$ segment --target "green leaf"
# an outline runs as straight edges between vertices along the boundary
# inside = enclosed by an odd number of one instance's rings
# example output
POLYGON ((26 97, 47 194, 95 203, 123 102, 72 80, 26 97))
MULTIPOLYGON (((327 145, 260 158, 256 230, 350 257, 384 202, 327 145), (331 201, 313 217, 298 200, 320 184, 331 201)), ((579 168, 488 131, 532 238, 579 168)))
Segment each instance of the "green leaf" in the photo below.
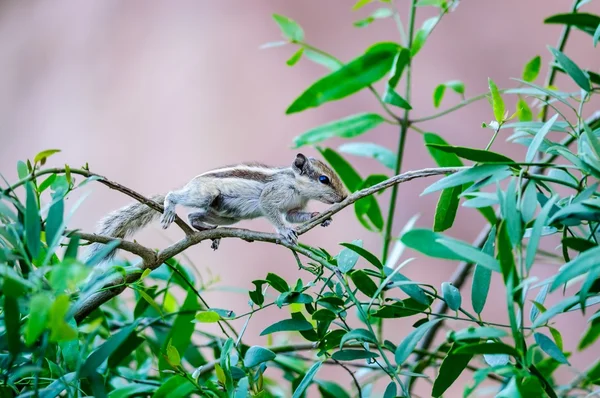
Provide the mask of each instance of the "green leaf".
POLYGON ((353 340, 357 340, 362 342, 373 343, 377 343, 377 338, 369 331, 365 329, 361 329, 357 328, 359 329, 354 329, 346 333, 342 338, 339 344, 340 348, 348 341, 353 340))
MULTIPOLYGON (((583 336, 577 347, 580 352, 585 349, 591 345, 595 343, 595 342, 600 336, 600 318, 593 318, 595 319, 590 318, 591 322, 590 326, 586 332, 583 336)), ((600 312, 596 312, 595 316, 600 314, 600 312)))
POLYGON ((442 318, 438 318, 424 323, 409 333, 400 343, 397 348, 395 352, 395 361, 398 366, 401 366, 409 357, 413 352, 416 346, 426 333, 431 328, 436 324, 442 320, 442 318))
POLYGON ((305 48, 304 53, 305 57, 318 64, 328 69, 333 72, 338 70, 344 65, 340 61, 328 54, 320 52, 309 50, 305 48))
POLYGON ((457 341, 473 339, 486 339, 501 338, 506 336, 508 334, 504 331, 496 328, 490 327, 468 327, 468 328, 455 332, 451 332, 450 337, 451 341, 457 341))
POLYGON ((443 98, 446 88, 445 84, 439 84, 435 89, 433 95, 433 103, 435 108, 439 107, 443 98))
POLYGON ((294 138, 294 144, 296 148, 321 142, 325 140, 333 137, 352 138, 362 134, 384 122, 384 118, 377 114, 371 113, 360 113, 325 124, 312 129, 294 138))
POLYGON ((173 346, 169 344, 167 347, 166 352, 168 360, 171 365, 175 367, 179 366, 181 363, 181 358, 179 353, 177 349, 173 346))
POLYGON ((136 328, 140 320, 139 318, 129 325, 123 328, 111 336, 101 345, 92 352, 87 358, 83 364, 81 370, 80 377, 86 377, 94 373, 111 354, 123 343, 136 328))
POLYGON ((434 232, 442 232, 448 229, 453 225, 457 212, 460 201, 460 195, 462 191, 462 186, 457 186, 452 188, 444 189, 441 194, 436 207, 433 229, 434 232))
POLYGON ((294 66, 301 58, 304 52, 304 48, 302 47, 301 46, 286 62, 286 64, 289 66, 294 66))
POLYGON ((523 194, 522 200, 520 205, 520 209, 523 222, 527 223, 534 218, 538 202, 537 199, 537 194, 536 185, 534 181, 528 181, 523 194))
POLYGON ((53 184, 57 177, 57 175, 56 174, 52 174, 48 177, 39 185, 38 190, 41 194, 43 192, 49 187, 53 184))
POLYGON ((58 235, 60 231, 63 222, 64 208, 64 202, 62 198, 57 199, 50 208, 46 222, 45 230, 46 232, 46 241, 49 246, 54 242, 58 235))
POLYGON ((383 102, 393 105, 406 110, 411 110, 412 107, 407 100, 402 97, 398 94, 396 92, 393 88, 388 85, 385 91, 383 98, 382 97, 383 102))
POLYGON ((456 80, 452 80, 445 83, 446 86, 450 88, 455 92, 458 94, 462 94, 461 95, 465 93, 465 86, 463 82, 461 81, 456 80))
MULTIPOLYGON (((342 273, 346 273, 352 270, 358 260, 359 254, 355 251, 348 248, 342 249, 337 257, 337 263, 338 267, 342 273)), ((353 241, 353 246, 362 246, 362 240, 357 240, 353 241)))
POLYGON ((526 157, 525 161, 528 163, 533 162, 538 151, 545 137, 558 117, 558 114, 556 114, 542 126, 542 127, 536 134, 533 139, 527 151, 526 157))
POLYGON ((512 177, 510 181, 505 194, 503 196, 501 207, 502 215, 507 224, 507 230, 512 246, 515 247, 521 240, 523 235, 522 218, 517 208, 516 178, 512 177))
POLYGON ((600 255, 600 247, 596 247, 582 253, 574 259, 561 267, 559 272, 554 279, 549 290, 552 292, 565 283, 578 276, 587 273, 594 267, 598 266, 598 259, 600 255))
POLYGON ((447 142, 441 137, 433 133, 426 133, 422 136, 424 137, 424 142, 430 154, 438 166, 443 167, 459 167, 463 166, 463 164, 459 157, 451 153, 447 153, 435 148, 434 145, 440 145, 449 146, 447 142))
POLYGON ((373 143, 363 142, 353 142, 341 145, 338 149, 341 152, 357 156, 360 156, 372 158, 378 161, 386 167, 392 170, 394 170, 397 159, 397 157, 395 153, 387 148, 373 143))
POLYGON ((552 318, 557 315, 566 311, 575 306, 579 301, 579 297, 575 296, 564 299, 553 306, 549 308, 537 317, 535 321, 532 325, 532 328, 536 328, 544 324, 552 318))
POLYGON ((534 322, 536 318, 539 314, 541 309, 537 307, 539 306, 543 306, 549 289, 549 284, 544 284, 541 288, 534 300, 534 304, 531 308, 530 313, 530 322, 534 322))
POLYGON ((267 283, 276 290, 281 293, 283 293, 291 290, 289 285, 288 284, 284 279, 277 275, 273 273, 268 273, 266 279, 267 283))
POLYGON ((250 368, 251 368, 265 362, 272 360, 276 357, 275 353, 269 349, 258 346, 253 346, 248 349, 245 355, 244 360, 244 366, 250 368))
POLYGON ((23 179, 28 176, 29 172, 27 165, 22 161, 18 161, 17 164, 17 171, 19 179, 23 179))
POLYGON ((480 265, 489 269, 492 271, 499 272, 501 271, 501 266, 496 259, 477 248, 465 242, 447 238, 448 237, 443 237, 435 241, 438 243, 446 247, 464 260, 473 263, 480 265))
POLYGON ((502 220, 498 229, 497 239, 498 261, 499 261, 504 281, 506 284, 516 273, 516 269, 514 260, 514 256, 507 228, 507 224, 506 220, 502 220))
POLYGON ((534 333, 534 337, 536 342, 545 353, 557 361, 564 364, 569 364, 568 360, 552 339, 541 333, 534 333))
POLYGON ((364 271, 360 270, 354 270, 350 275, 351 279, 359 290, 360 291, 369 297, 373 297, 377 290, 377 285, 368 276, 364 271))
POLYGON ((6 295, 4 298, 3 309, 4 324, 6 336, 6 340, 8 345, 8 350, 14 358, 18 355, 21 349, 20 330, 20 313, 17 299, 15 297, 6 295))
POLYGON ((317 361, 311 367, 306 373, 298 386, 295 390, 293 394, 292 398, 298 398, 302 397, 305 391, 309 386, 312 382, 316 374, 320 368, 323 362, 317 361))
POLYGON ((533 115, 531 110, 529 106, 526 101, 519 97, 516 108, 517 114, 519 121, 524 122, 528 122, 533 120, 533 115))
POLYGON ((395 88, 402 75, 403 72, 410 60, 410 51, 406 48, 401 47, 399 51, 395 56, 392 68, 390 72, 390 77, 388 81, 387 87, 395 88))
POLYGON ((187 379, 179 375, 174 375, 161 383, 160 387, 156 390, 152 397, 153 398, 161 398, 180 397, 191 396, 192 392, 196 391, 196 387, 187 379))
POLYGON ((50 150, 45 150, 38 153, 34 158, 34 164, 40 163, 42 165, 46 164, 45 163, 47 158, 56 153, 61 152, 61 150, 59 149, 48 149, 50 150))
POLYGON ((525 66, 522 75, 522 80, 529 82, 533 82, 539 74, 541 67, 541 58, 538 54, 528 62, 525 66))
POLYGON ((77 338, 78 334, 65 320, 70 305, 69 298, 66 294, 62 294, 57 296, 51 306, 49 316, 49 325, 51 330, 50 341, 55 342, 68 341, 77 338))
POLYGON ((484 163, 515 163, 515 161, 503 155, 491 151, 472 148, 435 144, 427 144, 428 147, 432 147, 444 152, 456 154, 458 157, 477 162, 484 163))
POLYGON ((25 329, 25 343, 29 346, 36 342, 39 337, 46 328, 48 324, 50 309, 52 305, 52 299, 47 293, 38 293, 31 297, 29 307, 30 307, 28 320, 25 329))
POLYGON ((412 316, 418 314, 427 310, 430 304, 430 300, 428 298, 427 304, 423 304, 412 298, 408 298, 400 302, 389 305, 385 305, 380 307, 372 316, 378 318, 399 318, 412 316))
POLYGON ((588 75, 578 67, 576 63, 559 50, 549 46, 549 50, 551 51, 555 58, 558 63, 577 84, 580 87, 584 90, 589 93, 591 90, 590 79, 588 75))
POLYGON ((441 286, 442 291, 442 295, 446 303, 451 310, 456 311, 460 308, 462 301, 461 295, 459 289, 452 284, 448 282, 443 282, 441 286))
POLYGON ((423 25, 417 32, 412 43, 411 49, 411 57, 415 57, 425 43, 429 35, 441 17, 433 17, 424 21, 423 25))
POLYGON ((352 10, 355 11, 359 9, 372 2, 374 0, 359 0, 353 5, 352 10))
POLYGON ((395 381, 390 381, 384 392, 383 398, 395 398, 397 395, 397 386, 395 381))
POLYGON ((345 349, 337 351, 332 354, 332 359, 340 361, 351 361, 359 359, 373 359, 379 356, 377 353, 364 350, 354 349, 345 349))
POLYGON ((449 354, 444 359, 440 367, 438 375, 434 382, 432 392, 432 397, 439 397, 453 384, 467 366, 472 357, 472 355, 459 354, 457 349, 455 351, 456 343, 450 348, 449 354))
POLYGON ((600 40, 600 24, 599 24, 593 36, 593 44, 595 48, 600 40))
POLYGON ((161 307, 158 304, 154 299, 153 297, 148 294, 148 293, 141 289, 136 289, 136 290, 145 301, 162 317, 163 315, 161 307))
POLYGON ((535 221, 532 230, 527 246, 526 253, 526 258, 525 262, 527 271, 529 271, 535 261, 537 250, 542 234, 544 228, 548 220, 549 214, 553 207, 558 197, 555 196, 546 202, 535 221))
POLYGON ((323 398, 350 398, 350 395, 340 386, 336 383, 330 381, 320 380, 314 380, 318 385, 319 391, 323 398))
POLYGON ((195 316, 195 318, 198 322, 205 323, 215 323, 220 321, 221 317, 217 312, 213 311, 200 311, 202 312, 198 312, 195 316))
POLYGON ((25 222, 26 240, 29 251, 33 258, 37 258, 39 254, 40 250, 41 221, 37 202, 37 198, 32 182, 26 182, 26 199, 25 222))
POLYGON ((444 235, 436 233, 430 230, 424 229, 414 229, 407 232, 401 237, 401 241, 408 247, 418 251, 428 256, 436 258, 440 258, 458 261, 464 260, 463 258, 437 241, 441 238, 445 236, 444 235))
POLYGON ((566 237, 562 239, 562 244, 567 247, 571 249, 575 250, 579 252, 584 252, 597 246, 594 242, 584 239, 576 237, 566 237))
POLYGON ((341 243, 339 244, 355 252, 365 259, 379 270, 383 270, 383 265, 380 261, 375 255, 358 245, 353 244, 349 243, 341 243))
POLYGON ((488 79, 489 87, 491 95, 493 112, 495 118, 498 123, 502 123, 504 120, 506 111, 504 102, 495 83, 490 79, 488 79))
POLYGON ((395 56, 399 50, 399 46, 394 43, 378 43, 370 48, 365 54, 357 58, 330 74, 317 81, 312 85, 294 101, 286 111, 286 114, 296 113, 313 107, 317 107, 327 102, 341 99, 361 90, 371 84, 381 79, 390 69, 395 56))
POLYGON ((295 41, 299 42, 304 40, 304 33, 302 28, 293 20, 287 17, 276 14, 271 15, 275 21, 278 25, 282 32, 283 36, 291 41, 295 41))
POLYGON ((260 336, 271 334, 276 332, 295 331, 305 331, 312 330, 313 328, 312 324, 305 320, 299 319, 284 319, 273 324, 264 329, 260 334, 260 336))
POLYGON ((368 26, 377 19, 381 19, 390 17, 393 15, 393 11, 388 8, 378 8, 368 17, 353 23, 354 26, 359 28, 368 26))
POLYGON ((514 357, 519 359, 520 355, 519 352, 513 347, 503 343, 497 342, 479 342, 459 346, 455 351, 458 354, 506 354, 514 357))
POLYGON ((562 14, 557 14, 550 17, 544 20, 544 23, 549 24, 563 24, 576 27, 581 30, 591 35, 595 34, 595 31, 600 24, 600 16, 595 15, 587 13, 566 13, 562 14))
MULTIPOLYGON (((482 312, 486 302, 489 290, 491 279, 491 270, 482 265, 476 264, 472 282, 471 298, 474 311, 479 314, 482 312)), ((490 256, 494 256, 494 248, 496 231, 496 227, 493 226, 483 247, 482 251, 490 256)))
POLYGON ((444 189, 449 188, 484 179, 491 176, 496 173, 504 171, 508 169, 506 165, 488 164, 486 165, 481 165, 466 169, 450 175, 434 183, 425 189, 422 194, 423 195, 444 189))

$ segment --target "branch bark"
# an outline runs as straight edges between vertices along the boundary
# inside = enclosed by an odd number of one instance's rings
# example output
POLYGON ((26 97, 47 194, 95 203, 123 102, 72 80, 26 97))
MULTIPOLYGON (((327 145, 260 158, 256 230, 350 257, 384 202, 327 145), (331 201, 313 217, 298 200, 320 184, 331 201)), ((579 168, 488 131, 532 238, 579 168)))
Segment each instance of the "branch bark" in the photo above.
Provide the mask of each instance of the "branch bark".
MULTIPOLYGON (((84 298, 75 305, 74 319, 79 323, 88 315, 104 303, 123 292, 126 283, 131 283, 137 281, 145 269, 153 270, 169 259, 184 251, 191 246, 206 240, 211 240, 221 238, 236 238, 251 242, 258 241, 279 244, 295 251, 298 247, 289 245, 281 241, 279 235, 272 233, 259 232, 238 228, 217 228, 211 230, 192 232, 179 241, 157 253, 150 249, 136 243, 125 240, 119 240, 118 248, 140 256, 143 260, 141 264, 136 270, 124 277, 118 274, 98 292, 84 298)), ((430 168, 407 172, 393 177, 378 184, 353 193, 343 201, 334 205, 314 218, 296 228, 298 235, 301 235, 311 230, 333 215, 362 198, 395 185, 416 179, 430 176, 451 174, 464 169, 464 167, 456 168, 430 168)), ((107 243, 114 240, 114 238, 93 234, 75 232, 83 239, 92 242, 107 243)))

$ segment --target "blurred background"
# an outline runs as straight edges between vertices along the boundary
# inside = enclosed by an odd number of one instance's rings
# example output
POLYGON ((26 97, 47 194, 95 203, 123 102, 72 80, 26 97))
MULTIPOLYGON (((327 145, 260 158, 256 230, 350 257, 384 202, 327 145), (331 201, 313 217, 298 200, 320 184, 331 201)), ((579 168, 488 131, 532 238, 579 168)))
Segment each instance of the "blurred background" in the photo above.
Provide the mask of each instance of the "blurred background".
MULTIPOLYGON (((330 0, 306 0, 301 2, 251 1, 103 1, 87 2, 62 0, 49 2, 6 0, 0 6, 0 172, 10 181, 16 180, 16 161, 30 158, 43 149, 58 148, 63 151, 49 159, 48 166, 80 167, 88 162, 91 170, 148 196, 178 188, 196 175, 213 167, 244 161, 257 161, 275 165, 290 165, 297 151, 291 148, 293 137, 313 127, 357 112, 380 111, 374 97, 367 92, 289 117, 283 112, 307 86, 326 73, 326 69, 303 58, 293 69, 284 63, 295 50, 290 46, 259 50, 261 44, 282 39, 270 14, 279 13, 294 19, 305 29, 306 41, 348 62, 376 41, 399 41, 398 33, 392 19, 380 20, 365 28, 355 28, 352 23, 369 15, 379 4, 370 5, 357 12, 351 11, 352 1, 330 0)), ((424 117, 436 113, 431 100, 436 84, 455 79, 465 81, 467 98, 486 92, 488 76, 501 88, 516 87, 510 77, 520 77, 525 62, 541 54, 544 66, 537 82, 541 84, 551 57, 546 45, 555 46, 562 26, 542 24, 545 17, 570 10, 571 2, 538 0, 463 0, 455 12, 445 16, 413 63, 412 117, 424 117)), ((264 278, 268 272, 275 272, 292 281, 307 274, 299 273, 290 251, 278 246, 227 239, 215 253, 208 242, 190 248, 180 260, 193 264, 206 279, 221 279, 205 297, 214 306, 245 313, 251 280, 264 278)), ((480 125, 493 119, 490 106, 484 99, 451 115, 419 125, 425 130, 435 132, 453 144, 484 148, 491 134, 480 125)), ((339 242, 363 239, 365 248, 380 253, 381 237, 361 227, 350 208, 335 216, 331 227, 311 230, 301 241, 320 246, 335 254, 341 249, 339 242)), ((437 195, 418 196, 433 179, 410 182, 400 187, 395 233, 416 213, 422 214, 416 225, 431 228, 437 195)), ((91 193, 77 212, 70 226, 90 231, 104 214, 130 202, 129 198, 95 183, 85 189, 91 193)), ((417 256, 404 272, 413 279, 435 285, 449 279, 455 264, 417 256)), ((600 57, 592 47, 590 36, 574 30, 565 52, 583 68, 599 71, 600 57)), ((585 366, 593 359, 576 354, 576 345, 587 324, 577 313, 558 317, 559 328, 573 333, 563 336, 574 366, 585 366)), ((410 130, 403 171, 434 166, 418 134, 410 130)), ((482 217, 461 208, 455 225, 448 233, 455 237, 472 241, 483 225, 482 217)), ((265 337, 256 337, 268 322, 285 317, 285 309, 269 309, 252 318, 245 336, 248 344, 267 344, 265 337)), ((175 226, 164 232, 156 224, 134 237, 150 247, 163 248, 183 235, 175 226)), ((384 145, 395 151, 399 129, 383 125, 359 138, 384 145)), ((505 303, 493 299, 502 287, 494 283, 483 319, 503 322, 505 303)), ((386 337, 397 344, 410 329, 414 319, 405 318, 387 323, 386 337)), ((506 130, 492 149, 517 158, 524 156, 523 147, 503 142, 510 133, 506 130)), ((347 156, 361 174, 389 172, 373 161, 347 156)), ((338 377, 348 389, 352 382, 343 370, 330 367, 322 370, 319 377, 338 377)), ((534 273, 542 279, 556 270, 556 264, 537 264, 534 273)), ((433 8, 419 8, 417 26, 436 13, 433 8)), ((440 109, 446 109, 461 100, 449 90, 440 109)), ((269 223, 259 220, 240 225, 271 232, 269 223)), ((555 85, 565 89, 573 89, 566 77, 560 75, 555 85)), ((396 1, 405 19, 409 1, 396 1)), ((380 206, 386 212, 389 193, 381 196, 380 206)), ((420 381, 420 394, 427 396, 431 388, 420 381)), ((593 2, 585 8, 598 14, 600 4, 593 2)), ((336 148, 343 140, 331 140, 324 144, 336 148)), ((307 155, 317 156, 313 148, 302 148, 307 155)), ((509 109, 514 109, 514 98, 506 98, 509 109)), ((574 376, 567 370, 560 374, 567 379, 574 376)), ((312 205, 317 210, 325 208, 321 203, 312 205)), ((462 293, 469 296, 470 282, 462 293)), ((283 342, 282 336, 275 336, 275 343, 283 342)))

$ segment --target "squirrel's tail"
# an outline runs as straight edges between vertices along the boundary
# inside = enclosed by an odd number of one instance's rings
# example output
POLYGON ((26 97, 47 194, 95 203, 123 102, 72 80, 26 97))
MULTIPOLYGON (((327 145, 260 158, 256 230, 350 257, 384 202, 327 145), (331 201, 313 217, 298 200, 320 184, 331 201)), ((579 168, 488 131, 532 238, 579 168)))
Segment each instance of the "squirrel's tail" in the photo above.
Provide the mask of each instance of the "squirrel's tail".
MULTIPOLYGON (((97 234, 122 239, 132 234, 145 226, 160 216, 161 213, 151 208, 146 204, 135 202, 110 213, 99 222, 97 228, 97 234)), ((94 258, 94 265, 100 262, 109 260, 116 254, 116 248, 101 258, 95 258, 99 252, 103 249, 104 244, 98 243, 92 243, 89 247, 86 256, 86 262, 94 258)), ((150 199, 162 205, 166 195, 154 195, 150 199)))

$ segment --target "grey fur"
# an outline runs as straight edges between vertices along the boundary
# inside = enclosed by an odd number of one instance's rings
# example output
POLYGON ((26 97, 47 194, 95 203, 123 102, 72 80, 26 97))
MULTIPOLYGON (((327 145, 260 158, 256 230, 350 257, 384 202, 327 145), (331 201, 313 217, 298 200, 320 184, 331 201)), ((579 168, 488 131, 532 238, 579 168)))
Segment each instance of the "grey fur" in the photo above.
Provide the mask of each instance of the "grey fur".
MULTIPOLYGON (((109 236, 122 239, 131 235, 151 222, 160 217, 161 213, 142 203, 136 202, 123 207, 108 214, 98 223, 97 230, 97 234, 105 236, 109 236)), ((105 244, 96 243, 92 243, 89 247, 87 252, 86 259, 89 260, 102 250, 105 244)), ((164 202, 165 195, 156 195, 149 198, 159 204, 164 202)), ((116 254, 116 249, 108 253, 101 261, 109 261, 116 254)))

